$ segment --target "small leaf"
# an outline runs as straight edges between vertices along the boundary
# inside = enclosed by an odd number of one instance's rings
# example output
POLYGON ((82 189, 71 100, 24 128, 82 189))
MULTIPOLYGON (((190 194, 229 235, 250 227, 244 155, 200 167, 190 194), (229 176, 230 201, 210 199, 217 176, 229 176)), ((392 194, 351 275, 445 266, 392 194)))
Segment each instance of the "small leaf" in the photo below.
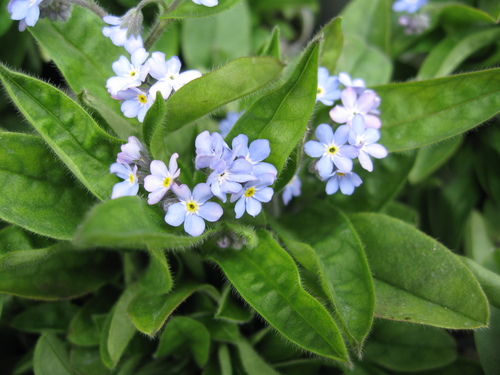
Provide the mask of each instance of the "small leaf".
POLYGON ((190 349, 196 363, 200 368, 204 367, 208 360, 210 345, 210 334, 206 327, 201 323, 191 318, 179 316, 169 320, 160 338, 157 350, 154 355, 156 358, 169 355, 186 347, 190 349))
POLYGON ((149 206, 142 198, 135 197, 123 197, 103 203, 94 207, 87 216, 76 235, 74 241, 78 246, 102 246, 138 249, 156 248, 171 249, 183 248, 196 245, 217 231, 217 226, 211 229, 207 229, 201 236, 195 237, 184 235, 182 229, 174 229, 165 222, 157 207, 149 206))
POLYGON ((178 7, 171 11, 163 15, 162 18, 167 18, 178 19, 200 17, 209 17, 228 10, 238 4, 242 0, 219 0, 217 6, 212 7, 208 7, 198 4, 196 4, 191 1, 185 1, 181 3, 178 7))
POLYGON ((267 42, 263 46, 259 52, 259 56, 264 56, 273 57, 279 60, 281 59, 280 35, 280 30, 278 26, 274 26, 271 36, 267 42))
POLYGON ((452 329, 471 329, 485 326, 488 321, 489 311, 486 298, 477 281, 467 268, 444 246, 408 224, 384 215, 371 213, 373 214, 356 214, 349 216, 363 244, 373 274, 376 297, 375 316, 393 320, 405 321, 452 329))
POLYGON ((51 332, 56 333, 65 333, 71 319, 78 310, 78 307, 67 301, 59 301, 57 302, 48 302, 39 304, 26 309, 12 319, 11 324, 15 329, 26 332, 39 333, 51 332))
POLYGON ((272 368, 269 364, 264 361, 250 344, 245 338, 241 337, 236 344, 239 354, 242 365, 245 371, 249 374, 274 375, 280 374, 272 368))
POLYGON ((423 371, 441 367, 451 363, 457 358, 456 347, 455 342, 452 336, 443 330, 431 329, 426 327, 404 323, 379 320, 374 323, 374 328, 367 343, 365 350, 365 357, 367 361, 375 363, 385 368, 396 371, 409 372, 423 371))
POLYGON ((56 337, 55 335, 46 333, 41 336, 38 340, 35 348, 34 361, 34 371, 35 375, 52 375, 56 374, 61 375, 74 375, 69 362, 69 356, 63 342, 56 337))
POLYGON ((72 347, 70 355, 70 362, 72 367, 77 374, 94 375, 111 375, 111 371, 105 366, 100 357, 99 348, 92 348, 72 347))
POLYGON ((303 348, 314 353, 339 361, 348 362, 346 349, 336 325, 324 307, 300 286, 298 271, 291 257, 273 240, 268 232, 258 231, 260 240, 258 246, 253 249, 244 249, 237 251, 219 251, 211 255, 240 294, 253 308, 277 330, 291 341, 303 348))
POLYGON ((499 309, 500 309, 500 275, 491 271, 487 269, 470 259, 466 257, 458 257, 469 269, 478 280, 484 292, 488 298, 490 305, 492 305, 499 309))
POLYGON ((488 329, 482 330, 476 330, 474 333, 475 342, 483 370, 485 375, 495 375, 500 367, 500 358, 498 355, 498 337, 500 337, 500 309, 491 306, 491 316, 488 329))
POLYGON ((116 159, 116 153, 120 143, 118 139, 113 138, 100 129, 88 113, 83 110, 79 105, 59 90, 49 84, 22 74, 11 71, 0 64, 0 77, 8 93, 16 105, 51 148, 73 173, 94 195, 102 200, 109 196, 113 185, 116 181, 116 177, 109 173, 109 167, 116 159))
POLYGON ((242 133, 247 135, 250 141, 258 139, 266 139, 270 141, 271 153, 266 162, 273 164, 280 173, 284 166, 288 157, 304 135, 316 101, 319 45, 317 42, 313 42, 303 53, 300 61, 294 69, 288 81, 281 87, 257 100, 237 121, 226 138, 228 143, 237 135, 242 133))
POLYGON ((500 68, 487 70, 424 81, 391 84, 374 88, 381 98, 381 117, 383 125, 381 129, 383 144, 390 151, 400 151, 420 147, 445 140, 469 130, 487 120, 498 113, 500 106, 500 68))
POLYGON ((169 292, 173 286, 173 282, 167 259, 163 250, 159 249, 149 249, 150 258, 150 262, 147 270, 140 280, 141 285, 145 289, 145 293, 156 294, 163 294, 169 292))
POLYGON ((494 259, 495 243, 490 238, 488 231, 487 223, 482 215, 474 209, 471 213, 466 224, 465 233, 465 255, 481 266, 485 267, 491 271, 498 273, 499 269, 494 259))
MULTIPOLYGON (((92 198, 72 179, 40 137, 17 133, 1 133, 0 140, 0 186, 2 193, 0 197, 0 218, 9 222, 14 223, 35 233, 58 239, 70 239, 81 221, 85 212, 93 202, 92 198)), ((14 250, 26 250, 20 247, 14 250)))
POLYGON ((237 299, 232 296, 230 287, 226 285, 224 288, 219 305, 218 309, 214 317, 218 319, 223 319, 236 322, 237 323, 242 323, 247 322, 251 320, 253 316, 253 311, 241 305, 237 299))
POLYGON ((154 102, 150 109, 148 110, 144 119, 142 127, 143 131, 143 138, 145 146, 147 147, 150 145, 151 139, 155 131, 158 126, 162 126, 167 110, 166 103, 162 96, 160 91, 158 91, 154 102))
POLYGON ((218 350, 218 356, 220 368, 220 374, 223 375, 232 375, 233 373, 231 361, 231 357, 229 351, 228 346, 224 344, 220 344, 218 350))

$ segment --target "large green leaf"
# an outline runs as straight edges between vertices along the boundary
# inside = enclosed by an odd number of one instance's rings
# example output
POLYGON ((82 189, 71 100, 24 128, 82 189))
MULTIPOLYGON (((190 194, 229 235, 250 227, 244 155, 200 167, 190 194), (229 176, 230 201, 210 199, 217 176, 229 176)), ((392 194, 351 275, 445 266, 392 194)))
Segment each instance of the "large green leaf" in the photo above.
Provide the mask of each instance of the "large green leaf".
POLYGON ((171 153, 165 143, 169 133, 173 132, 224 105, 251 93, 259 89, 275 78, 282 69, 283 64, 274 58, 264 57, 249 57, 235 60, 220 68, 190 82, 174 93, 167 102, 167 115, 163 125, 156 128, 151 141, 151 152, 156 159, 166 158, 171 153))
POLYGON ((117 181, 116 177, 109 173, 109 167, 116 159, 116 154, 119 149, 119 141, 101 130, 88 113, 83 110, 80 106, 61 91, 46 83, 31 77, 11 71, 0 65, 0 77, 8 93, 22 113, 77 178, 96 196, 102 200, 110 196, 113 184, 117 181))
POLYGON ((178 7, 162 16, 162 18, 182 19, 186 18, 201 17, 207 17, 212 16, 225 11, 233 7, 238 4, 242 0, 219 0, 217 6, 212 7, 208 7, 198 4, 196 4, 191 1, 183 1, 178 7))
MULTIPOLYGON (((0 199, 0 218, 9 222, 14 223, 35 233, 58 239, 70 239, 83 218, 85 212, 93 202, 92 197, 72 179, 40 137, 17 133, 6 133, 0 134, 0 188, 2 192, 0 199)), ((25 250, 23 247, 15 250, 25 250)))
POLYGON ((205 231, 201 236, 193 237, 184 234, 182 228, 173 228, 166 224, 157 207, 149 206, 143 198, 135 197, 124 197, 106 202, 97 206, 92 209, 76 234, 74 241, 78 246, 90 246, 90 245, 125 248, 157 248, 172 249, 189 247, 199 243, 218 230, 217 227, 205 231))
POLYGON ((239 119, 226 137, 226 141, 230 141, 239 134, 246 134, 250 141, 258 139, 269 139, 272 154, 265 160, 277 167, 278 172, 282 170, 288 157, 303 137, 316 102, 319 47, 318 42, 313 42, 304 52, 299 62, 286 83, 281 87, 257 100, 239 119))
POLYGON ((34 371, 35 375, 52 375, 56 374, 61 375, 75 375, 70 365, 67 349, 62 341, 54 335, 48 333, 41 336, 38 340, 35 348, 34 359, 34 371))
POLYGON ((89 96, 98 106, 98 110, 118 136, 124 139, 131 135, 133 130, 132 123, 125 120, 118 122, 112 121, 116 114, 124 119, 123 115, 120 110, 120 102, 111 98, 106 88, 106 80, 115 75, 112 69, 112 63, 118 60, 119 56, 127 54, 125 49, 116 46, 102 34, 102 27, 107 25, 94 13, 81 7, 73 7, 71 18, 66 22, 52 22, 47 19, 40 19, 35 27, 29 29, 37 41, 54 61, 69 85, 77 93, 88 92, 89 96))
POLYGON ((408 224, 381 214, 353 214, 350 219, 365 246, 365 250, 373 274, 376 297, 375 315, 387 319, 418 323, 453 329, 471 329, 485 326, 488 321, 489 312, 487 300, 477 281, 471 273, 447 248, 408 224))
POLYGON ((482 123, 498 113, 500 106, 500 68, 417 82, 398 83, 381 86, 375 88, 381 99, 382 140, 384 145, 390 151, 398 151, 416 148, 442 141, 462 133, 482 123))
POLYGON ((258 233, 260 240, 258 246, 252 249, 245 248, 238 251, 217 251, 210 256, 220 266, 229 280, 247 303, 251 306, 276 329, 291 341, 306 350, 338 361, 347 362, 348 358, 345 346, 335 323, 325 308, 301 287, 297 268, 291 257, 273 240, 268 232, 261 229, 258 233))

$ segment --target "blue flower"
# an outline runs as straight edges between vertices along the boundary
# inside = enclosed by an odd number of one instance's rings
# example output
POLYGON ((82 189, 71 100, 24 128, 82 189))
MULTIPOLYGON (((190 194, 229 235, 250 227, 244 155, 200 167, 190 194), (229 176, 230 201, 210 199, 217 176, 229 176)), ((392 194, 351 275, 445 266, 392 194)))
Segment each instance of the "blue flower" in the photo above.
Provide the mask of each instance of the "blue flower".
POLYGON ((248 138, 245 134, 241 134, 234 138, 232 144, 233 150, 238 149, 237 156, 246 160, 252 164, 252 174, 257 177, 263 174, 272 174, 276 177, 278 172, 275 166, 262 160, 266 159, 270 154, 271 150, 269 141, 266 139, 258 139, 250 143, 248 147, 248 138))
POLYGON ((200 182, 193 190, 193 194, 186 185, 172 185, 172 191, 176 194, 180 201, 169 206, 166 213, 165 220, 169 225, 175 226, 179 226, 184 222, 184 230, 192 236, 199 236, 205 231, 205 220, 212 222, 219 220, 223 213, 221 206, 214 202, 206 202, 213 196, 210 189, 209 185, 200 182))
POLYGON ((352 87, 358 90, 359 89, 360 89, 362 93, 366 87, 366 85, 363 79, 352 79, 348 73, 344 72, 340 72, 338 78, 339 82, 346 88, 348 87, 352 87))
POLYGON ((341 94, 341 90, 338 89, 339 82, 337 77, 329 75, 328 68, 320 67, 318 71, 318 80, 317 95, 316 100, 320 101, 324 104, 329 106, 333 105, 334 101, 340 98, 341 94))
POLYGON ((154 102, 154 98, 148 94, 135 87, 133 87, 126 90, 120 91, 116 94, 115 99, 124 100, 121 106, 121 110, 125 117, 132 118, 137 117, 138 121, 142 123, 147 112, 154 102))
POLYGON ((250 215, 254 217, 260 213, 262 209, 262 205, 261 202, 269 202, 271 199, 274 193, 273 189, 269 187, 275 180, 275 176, 271 174, 263 174, 259 179, 246 183, 240 193, 232 194, 230 202, 238 201, 235 206, 236 219, 240 218, 246 210, 250 215))
POLYGON ((336 105, 329 113, 333 121, 340 124, 347 124, 351 126, 353 117, 357 114, 362 114, 365 118, 366 127, 381 128, 381 120, 375 115, 379 114, 377 109, 380 104, 380 99, 373 90, 363 90, 360 94, 360 90, 353 87, 348 87, 343 90, 341 95, 342 105, 336 105))
POLYGON ((132 164, 139 160, 144 160, 143 155, 146 152, 142 144, 139 139, 134 136, 130 136, 127 143, 121 146, 121 152, 117 154, 117 163, 126 164, 132 164))
POLYGON ((286 206, 291 201, 292 197, 297 197, 301 195, 301 181, 297 175, 294 175, 292 179, 290 181, 285 187, 282 196, 283 202, 286 206))
POLYGON ((355 173, 351 172, 344 173, 337 170, 332 174, 324 178, 323 177, 323 182, 327 180, 326 189, 326 193, 329 195, 333 194, 338 191, 339 187, 342 193, 346 195, 350 195, 354 192, 355 188, 361 185, 362 181, 360 177, 355 173))
POLYGON ((119 91, 128 89, 128 88, 140 86, 145 80, 148 74, 149 66, 144 63, 148 57, 148 52, 143 48, 138 48, 132 53, 130 62, 124 55, 120 56, 119 60, 114 62, 112 65, 113 71, 118 75, 108 79, 106 85, 107 89, 114 98, 119 91))
POLYGON ((392 9, 395 12, 401 12, 414 13, 417 11, 424 5, 429 1, 427 0, 398 0, 393 4, 392 9))
POLYGON ((384 158, 388 155, 388 153, 385 147, 376 143, 380 138, 380 133, 377 129, 371 128, 366 128, 364 118, 361 114, 356 114, 353 119, 351 128, 349 134, 349 143, 357 148, 359 152, 358 159, 362 167, 369 172, 373 171, 373 164, 370 158, 372 156, 379 159, 384 158))
POLYGON ((232 152, 224 141, 222 137, 219 133, 215 132, 211 134, 207 131, 204 131, 196 137, 195 143, 196 151, 195 165, 196 169, 200 169, 208 167, 214 169, 215 165, 219 162, 223 154, 232 152))
POLYGON ((133 196, 137 195, 139 188, 137 173, 138 166, 134 165, 133 170, 129 164, 113 163, 110 167, 110 173, 116 174, 116 175, 125 181, 117 183, 113 187, 111 199, 114 199, 125 196, 133 196))
POLYGON ((11 20, 20 20, 19 27, 19 31, 24 31, 27 26, 34 26, 38 20, 40 15, 40 10, 39 5, 43 0, 11 0, 6 8, 11 15, 11 20))
POLYGON ((244 111, 239 112, 235 112, 229 111, 225 119, 221 120, 219 123, 219 128, 221 135, 225 138, 234 125, 241 116, 242 115, 244 111))
POLYGON ((317 128, 315 134, 319 141, 309 140, 304 146, 305 153, 311 157, 320 158, 316 165, 316 167, 321 177, 327 176, 331 175, 335 166, 341 171, 346 173, 352 170, 353 163, 352 159, 358 156, 358 151, 354 146, 346 145, 348 137, 349 128, 345 127, 339 127, 334 134, 331 126, 324 124, 320 124, 317 128))
POLYGON ((150 165, 151 175, 146 176, 144 180, 144 189, 151 193, 148 196, 148 204, 152 205, 158 203, 171 188, 174 184, 174 180, 180 175, 180 170, 178 167, 177 160, 179 156, 176 152, 171 157, 169 163, 169 167, 168 170, 164 162, 157 160, 153 160, 150 165))

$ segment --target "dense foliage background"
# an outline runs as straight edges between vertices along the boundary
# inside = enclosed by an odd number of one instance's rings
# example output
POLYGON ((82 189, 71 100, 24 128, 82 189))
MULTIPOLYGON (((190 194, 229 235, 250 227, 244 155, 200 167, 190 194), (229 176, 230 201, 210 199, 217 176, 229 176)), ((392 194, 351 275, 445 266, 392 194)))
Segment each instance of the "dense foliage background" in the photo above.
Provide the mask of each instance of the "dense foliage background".
MULTIPOLYGON (((157 99, 142 122, 122 116, 120 105, 106 90, 106 80, 113 75, 112 63, 126 52, 101 34, 105 23, 89 10, 74 4, 71 18, 65 23, 44 18, 22 33, 10 18, 5 0, 0 11, 0 79, 3 85, 0 104, 0 374, 225 374, 498 374, 500 370, 498 343, 500 336, 500 132, 498 114, 500 107, 500 4, 496 1, 431 1, 418 12, 427 16, 426 28, 408 35, 388 0, 319 1, 313 0, 219 0, 217 7, 202 7, 185 0, 171 14, 151 3, 143 9, 145 41, 157 18, 174 20, 148 50, 179 56, 184 70, 198 69, 204 76, 185 85, 165 101, 157 99), (272 149, 268 160, 279 170, 272 200, 259 215, 235 220, 232 203, 223 204, 224 217, 196 238, 164 223, 165 210, 146 203, 147 192, 141 189, 139 195, 110 200, 113 185, 120 180, 108 171, 128 136, 138 136, 155 159, 167 162, 174 152, 180 153, 181 179, 192 188, 207 177, 195 168, 195 137, 204 130, 214 132, 227 113, 246 111, 225 139, 228 143, 242 132, 252 140, 267 138, 272 149), (364 182, 350 195, 325 195, 325 184, 314 175, 313 159, 304 154, 303 146, 320 123, 332 124, 329 106, 316 102, 318 67, 360 78, 380 96, 381 143, 390 152, 386 158, 374 161, 374 172, 358 172, 364 182), (302 180, 301 194, 285 206, 280 194, 296 173, 302 180)), ((111 14, 121 16, 138 3, 130 0, 100 2, 111 14)))

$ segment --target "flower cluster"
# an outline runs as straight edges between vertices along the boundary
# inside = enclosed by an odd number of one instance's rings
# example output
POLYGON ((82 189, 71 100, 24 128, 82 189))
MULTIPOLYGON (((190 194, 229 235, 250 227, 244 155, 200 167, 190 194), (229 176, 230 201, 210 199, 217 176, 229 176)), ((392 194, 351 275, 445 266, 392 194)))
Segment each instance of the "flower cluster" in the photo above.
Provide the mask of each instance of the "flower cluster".
POLYGON ((142 37, 133 35, 128 36, 128 29, 123 27, 124 19, 113 16, 107 16, 102 19, 111 26, 103 27, 103 34, 111 39, 115 45, 124 47, 129 54, 130 59, 123 55, 111 66, 116 75, 107 80, 106 86, 113 99, 122 100, 121 109, 124 115, 129 118, 136 118, 142 123, 148 110, 152 105, 159 91, 165 100, 175 91, 192 80, 202 76, 198 70, 190 70, 180 73, 181 63, 178 57, 174 56, 167 60, 165 54, 161 52, 152 52, 151 57, 144 47, 142 37))
POLYGON ((235 209, 236 218, 241 218, 245 212, 253 216, 258 215, 262 209, 262 203, 269 202, 275 192, 270 186, 276 181, 277 169, 272 164, 262 161, 270 155, 270 142, 261 138, 248 144, 248 137, 242 133, 232 141, 232 149, 226 144, 220 134, 204 131, 196 137, 196 168, 207 170, 208 176, 206 183, 201 183, 195 186, 192 192, 189 187, 179 182, 180 171, 177 162, 179 156, 176 152, 171 156, 168 167, 160 160, 150 160, 146 150, 137 138, 130 137, 129 142, 121 147, 121 151, 117 156, 117 162, 111 165, 110 172, 125 180, 113 186, 112 199, 124 196, 137 195, 140 183, 144 185, 144 189, 149 192, 148 201, 150 205, 160 203, 166 211, 165 221, 170 225, 177 226, 184 224, 184 231, 193 236, 200 236, 205 229, 205 221, 214 222, 220 219, 223 213, 222 207, 217 203, 208 201, 214 196, 225 203, 229 193, 231 203, 236 202, 235 209))
MULTIPOLYGON (((347 73, 340 73, 338 77, 328 75, 328 71, 324 68, 320 68, 318 76, 318 93, 317 100, 330 106, 334 103, 334 97, 341 100, 341 104, 335 105, 329 113, 332 120, 341 125, 334 131, 329 124, 320 124, 315 131, 317 140, 309 140, 304 146, 305 154, 318 159, 313 166, 321 179, 326 182, 326 194, 332 194, 340 190, 343 194, 351 195, 356 187, 360 186, 362 182, 361 178, 353 171, 353 160, 357 158, 362 168, 368 171, 373 171, 373 165, 371 157, 382 158, 387 157, 387 150, 381 145, 376 143, 380 137, 379 129, 381 125, 378 108, 380 104, 380 99, 374 91, 365 88, 365 82, 359 79, 352 80, 347 73), (340 85, 344 86, 343 91, 338 90, 340 85), (330 100, 324 101, 325 96, 330 100), (329 81, 329 85, 324 84, 329 81)), ((297 191, 297 186, 290 185, 286 193, 285 205, 297 191)))
POLYGON ((428 15, 424 13, 417 13, 420 9, 422 7, 427 4, 428 0, 398 0, 393 3, 392 10, 397 13, 404 12, 404 14, 400 16, 398 20, 398 24, 404 28, 407 34, 420 34, 430 27, 430 19, 428 15))

